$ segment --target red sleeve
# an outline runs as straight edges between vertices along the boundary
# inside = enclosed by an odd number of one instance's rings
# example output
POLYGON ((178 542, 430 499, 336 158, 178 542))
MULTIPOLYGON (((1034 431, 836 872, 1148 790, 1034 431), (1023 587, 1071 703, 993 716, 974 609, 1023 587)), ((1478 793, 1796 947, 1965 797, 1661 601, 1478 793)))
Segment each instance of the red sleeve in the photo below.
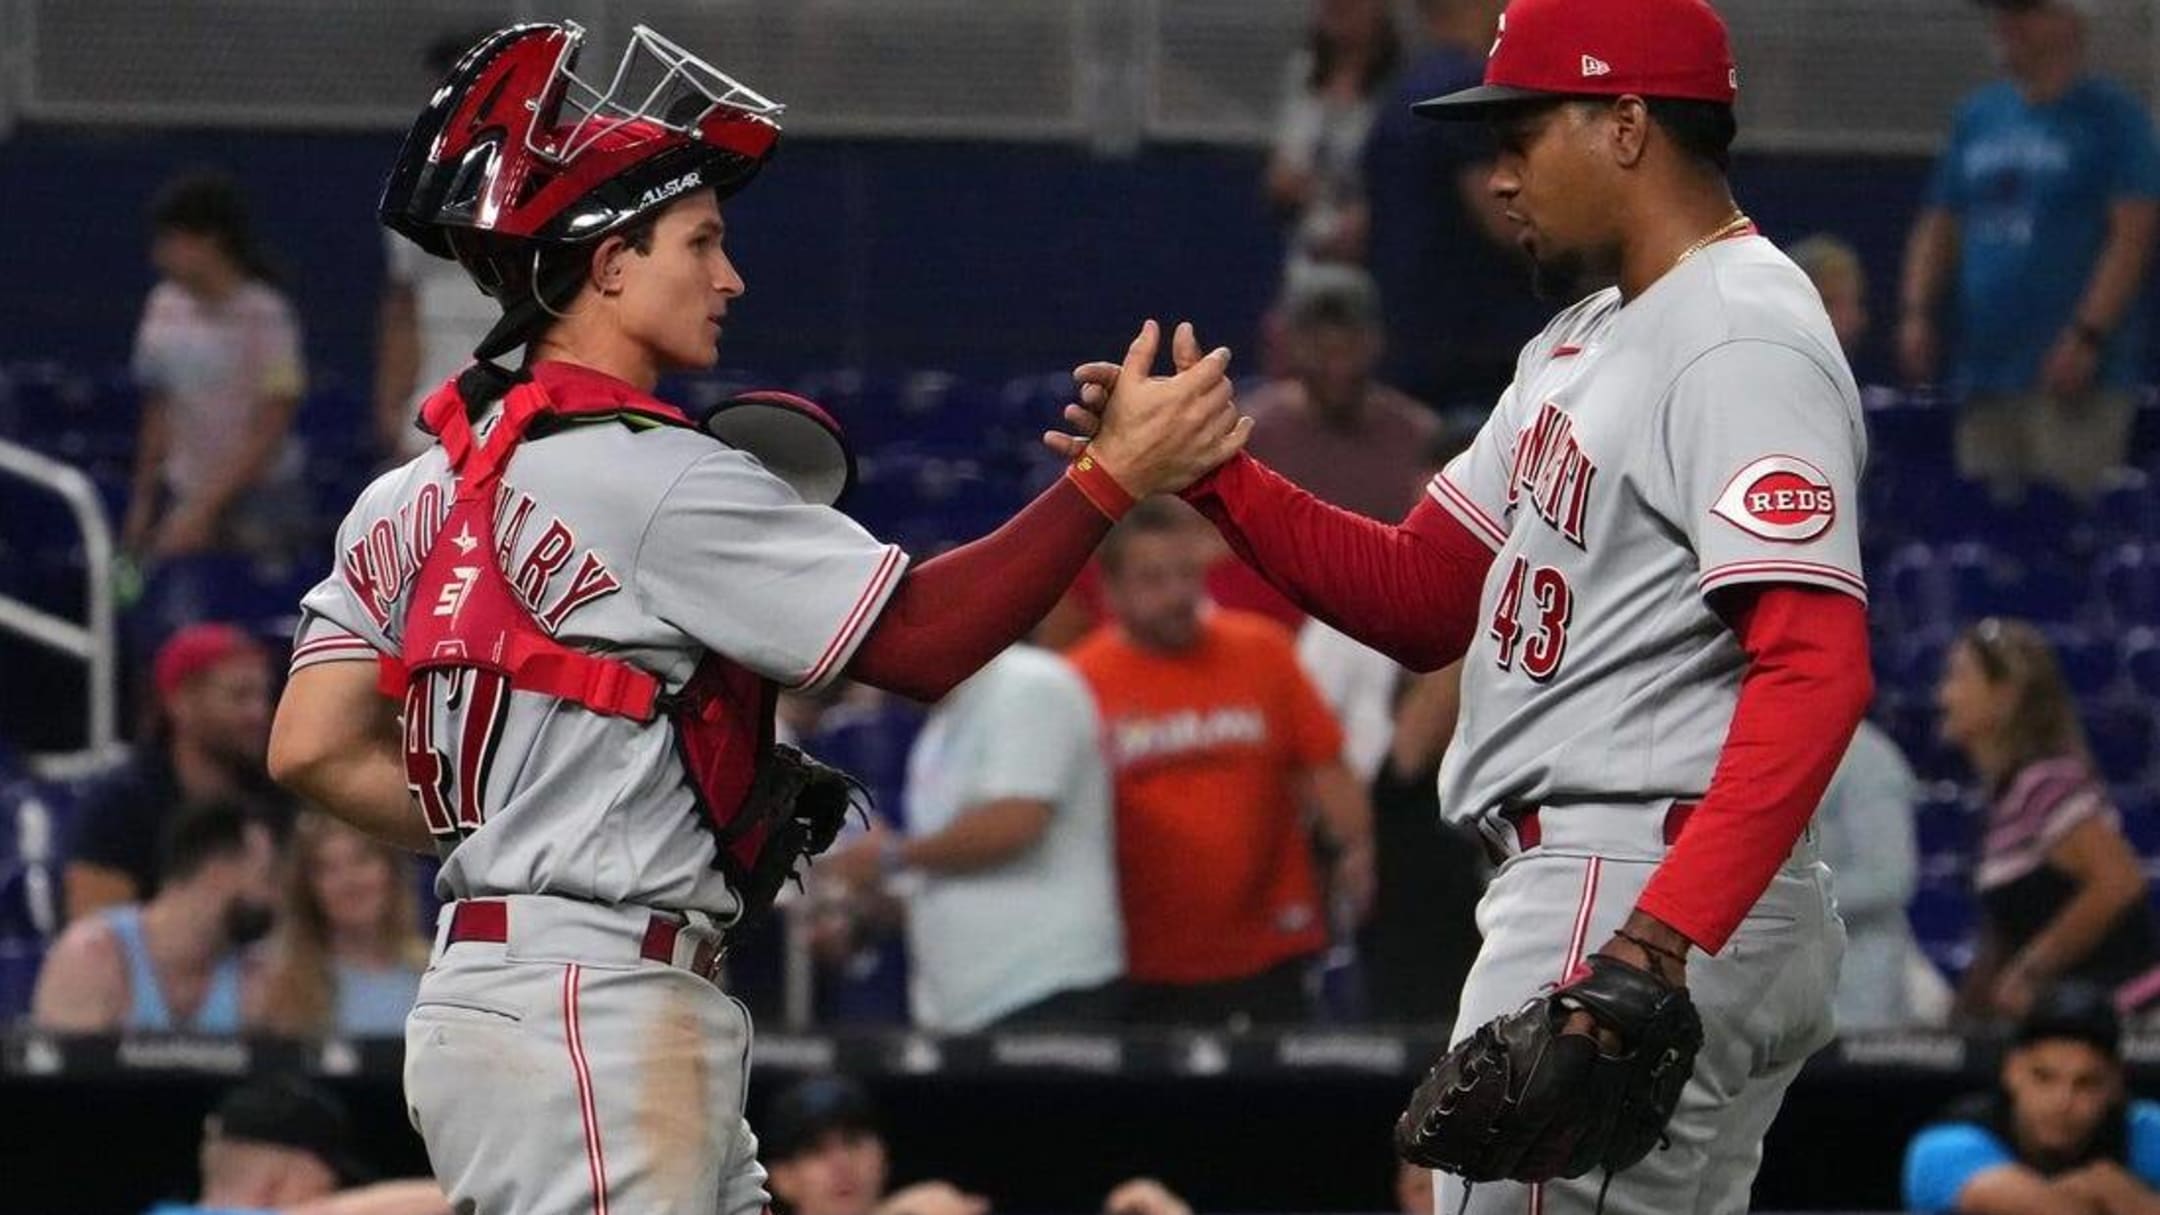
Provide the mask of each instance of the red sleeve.
POLYGON ((1118 499, 1115 485, 1089 484, 1064 476, 992 534, 915 566, 906 573, 846 669, 854 679, 921 701, 935 701, 1033 628, 1066 591, 1130 498, 1118 499))
POLYGON ((1462 657, 1473 635, 1483 580, 1494 551, 1425 496, 1400 525, 1389 525, 1322 502, 1243 452, 1188 490, 1184 496, 1214 522, 1235 551, 1304 611, 1414 670, 1433 671, 1462 657))
POLYGON ((1724 612, 1750 662, 1710 789, 1636 905, 1712 954, 1720 950, 1785 860, 1817 808, 1873 694, 1865 607, 1844 592, 1787 584, 1761 584, 1728 591, 1724 612))

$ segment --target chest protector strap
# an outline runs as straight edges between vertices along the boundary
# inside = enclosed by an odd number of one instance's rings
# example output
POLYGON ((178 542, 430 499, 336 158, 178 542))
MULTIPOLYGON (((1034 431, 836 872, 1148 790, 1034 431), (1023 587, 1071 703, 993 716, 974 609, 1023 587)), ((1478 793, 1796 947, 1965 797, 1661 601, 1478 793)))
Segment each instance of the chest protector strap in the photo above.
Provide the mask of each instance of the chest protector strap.
MULTIPOLYGON (((475 434, 457 384, 447 385, 423 405, 423 420, 441 441, 457 484, 453 503, 416 573, 406 611, 401 660, 383 658, 379 682, 385 693, 403 699, 409 729, 430 710, 425 675, 435 670, 490 673, 510 688, 573 702, 593 712, 648 723, 665 715, 691 790, 718 847, 715 863, 741 899, 743 919, 763 911, 804 860, 828 848, 862 792, 854 780, 772 739, 777 686, 722 655, 708 652, 681 689, 666 695, 658 677, 626 662, 572 649, 546 633, 501 567, 494 536, 504 469, 533 424, 544 418, 632 417, 646 424, 691 426, 689 418, 658 402, 596 401, 586 406, 562 405, 540 384, 526 379, 509 388, 500 418, 483 442, 475 434)), ((461 830, 479 827, 479 807, 453 807, 437 816, 461 830)), ((418 790, 440 774, 408 773, 418 790)), ((459 761, 485 763, 461 752, 459 761)))
POLYGON ((513 386, 505 398, 502 417, 483 443, 475 437, 462 397, 447 386, 424 405, 425 420, 440 438, 457 483, 454 501, 415 577, 406 619, 401 661, 384 657, 380 682, 387 693, 403 696, 419 673, 442 668, 486 670, 507 679, 509 687, 573 702, 597 713, 651 723, 659 712, 662 688, 658 678, 630 664, 566 647, 542 630, 501 569, 496 553, 496 509, 504 467, 534 421, 544 415, 563 413, 539 384, 528 381, 513 386))

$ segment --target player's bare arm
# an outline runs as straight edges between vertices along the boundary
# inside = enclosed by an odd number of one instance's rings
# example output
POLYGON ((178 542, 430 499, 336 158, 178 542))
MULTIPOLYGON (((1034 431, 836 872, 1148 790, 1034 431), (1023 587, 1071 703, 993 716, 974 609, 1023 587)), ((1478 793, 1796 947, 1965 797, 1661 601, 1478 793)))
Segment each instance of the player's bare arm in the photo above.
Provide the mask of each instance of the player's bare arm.
POLYGON ((433 853, 432 840, 408 790, 395 709, 377 688, 377 664, 363 661, 338 661, 305 666, 293 674, 281 698, 273 724, 269 756, 270 774, 281 784, 370 835, 414 852, 433 853))

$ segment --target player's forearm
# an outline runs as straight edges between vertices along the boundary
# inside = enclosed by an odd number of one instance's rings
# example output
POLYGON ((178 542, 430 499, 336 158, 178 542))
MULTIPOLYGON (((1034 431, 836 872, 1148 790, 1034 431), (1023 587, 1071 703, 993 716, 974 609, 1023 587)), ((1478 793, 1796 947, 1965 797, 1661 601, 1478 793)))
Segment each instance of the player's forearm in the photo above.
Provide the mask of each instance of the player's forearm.
POLYGON ((276 710, 267 755, 268 772, 279 783, 365 833, 413 852, 432 853, 433 843, 407 785, 400 722, 390 703, 374 690, 374 663, 326 662, 294 670, 276 710))
POLYGON ((2110 213, 2109 234, 2072 323, 2089 328, 2102 338, 2115 329, 2144 285, 2155 242, 2156 217, 2160 217, 2160 204, 2144 201, 2114 203, 2110 213))
POLYGON ((1908 240, 1900 294, 1901 309, 1908 315, 1931 317, 1939 299, 1955 254, 1957 240, 1956 221, 1949 213, 1938 208, 1930 208, 1922 213, 1915 223, 1908 240))
POLYGON ((1865 607, 1842 592, 1776 585, 1759 591, 1736 612, 1735 629, 1751 661, 1709 791, 1639 899, 1638 907, 1711 953, 1719 950, 1767 887, 1818 806, 1872 695, 1865 607))
POLYGON ((1026 634, 1055 605, 1130 499, 1116 500, 1114 482, 1085 490, 1073 475, 1064 476, 994 533, 916 566, 905 575, 847 668, 850 678, 921 701, 935 701, 1026 634))
POLYGON ((308 764, 275 766, 272 773, 280 784, 357 829, 384 842, 416 853, 433 854, 433 842, 408 786, 398 747, 378 744, 340 755, 322 757, 308 764))
POLYGON ((1415 671, 1434 671, 1462 657, 1473 637, 1479 595, 1493 552, 1425 497, 1401 524, 1392 526, 1322 502, 1249 456, 1240 454, 1184 494, 1214 523, 1235 551, 1305 612, 1415 671))

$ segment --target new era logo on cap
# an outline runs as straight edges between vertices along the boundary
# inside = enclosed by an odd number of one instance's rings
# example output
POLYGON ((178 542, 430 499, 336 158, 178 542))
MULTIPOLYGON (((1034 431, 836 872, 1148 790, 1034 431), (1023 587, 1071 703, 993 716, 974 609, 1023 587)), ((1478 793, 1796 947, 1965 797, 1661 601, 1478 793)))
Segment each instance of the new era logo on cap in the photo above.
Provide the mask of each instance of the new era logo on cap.
POLYGON ((1483 85, 1418 104, 1417 111, 1435 117, 1474 117, 1489 109, 1545 95, 1634 95, 1732 104, 1736 96, 1737 74, 1724 23, 1708 0, 1510 0, 1488 59, 1483 85))

